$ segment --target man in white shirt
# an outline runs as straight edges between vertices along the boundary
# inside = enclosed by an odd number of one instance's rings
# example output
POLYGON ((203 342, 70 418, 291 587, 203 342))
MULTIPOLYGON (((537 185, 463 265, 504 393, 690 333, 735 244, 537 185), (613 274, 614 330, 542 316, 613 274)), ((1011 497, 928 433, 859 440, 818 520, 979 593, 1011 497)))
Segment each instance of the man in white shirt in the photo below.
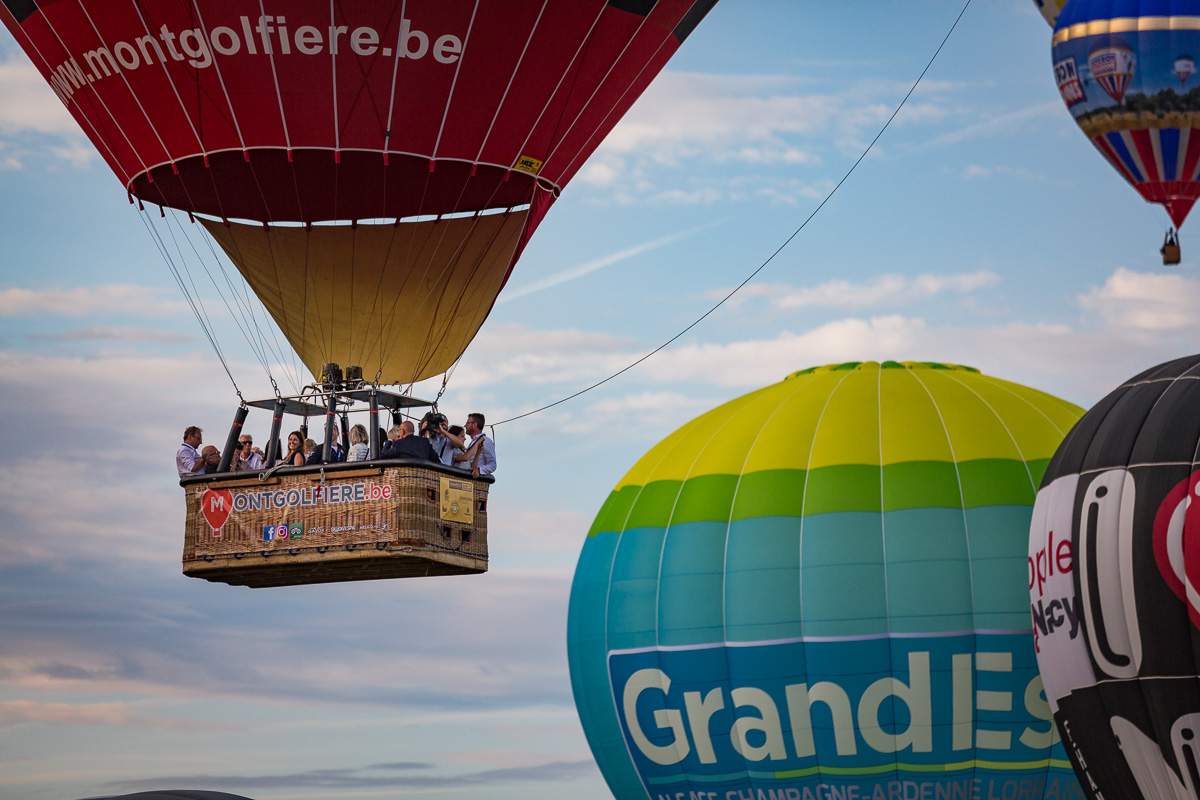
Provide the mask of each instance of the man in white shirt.
POLYGON ((464 432, 472 437, 471 442, 464 452, 454 456, 454 461, 460 466, 471 468, 472 477, 493 474, 497 466, 495 451, 493 442, 482 433, 485 422, 484 414, 479 413, 470 413, 464 426, 464 432))
POLYGON ((183 442, 177 453, 177 469, 180 478, 196 475, 204 474, 205 463, 196 448, 202 443, 202 429, 196 426, 189 426, 184 433, 183 442))

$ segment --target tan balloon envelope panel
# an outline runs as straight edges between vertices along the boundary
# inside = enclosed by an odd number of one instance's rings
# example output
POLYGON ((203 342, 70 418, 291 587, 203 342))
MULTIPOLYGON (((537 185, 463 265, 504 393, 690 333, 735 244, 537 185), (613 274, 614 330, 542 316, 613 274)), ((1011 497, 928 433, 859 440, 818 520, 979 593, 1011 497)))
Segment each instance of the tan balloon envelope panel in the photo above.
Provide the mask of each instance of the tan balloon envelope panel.
POLYGON ((529 210, 393 224, 269 226, 201 219, 202 224, 224 250, 259 297, 308 369, 318 377, 325 362, 361 366, 368 381, 378 373, 380 383, 410 383, 444 372, 461 355, 486 318, 512 264, 528 214, 529 210))

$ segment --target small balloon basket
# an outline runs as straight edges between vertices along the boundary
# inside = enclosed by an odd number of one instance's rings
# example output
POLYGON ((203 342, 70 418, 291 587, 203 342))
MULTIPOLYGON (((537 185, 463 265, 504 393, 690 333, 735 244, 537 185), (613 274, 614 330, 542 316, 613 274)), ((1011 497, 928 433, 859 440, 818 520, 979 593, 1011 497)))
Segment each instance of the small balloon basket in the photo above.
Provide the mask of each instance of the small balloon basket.
POLYGON ((389 460, 290 468, 263 479, 246 472, 184 478, 187 512, 182 564, 184 575, 232 585, 259 587, 480 573, 488 569, 487 502, 491 477, 475 479, 465 472, 424 461, 389 460))

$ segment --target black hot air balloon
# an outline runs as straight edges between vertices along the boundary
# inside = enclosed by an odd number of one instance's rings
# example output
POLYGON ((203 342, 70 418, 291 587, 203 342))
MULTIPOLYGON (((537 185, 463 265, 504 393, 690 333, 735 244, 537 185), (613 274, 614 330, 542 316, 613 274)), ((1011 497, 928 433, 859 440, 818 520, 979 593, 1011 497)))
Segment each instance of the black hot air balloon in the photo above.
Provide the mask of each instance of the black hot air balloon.
POLYGON ((1031 521, 1029 580, 1039 664, 1048 698, 1082 787, 1091 799, 1195 800, 1200 788, 1200 593, 1200 503, 1193 502, 1200 478, 1200 355, 1164 363, 1131 379, 1092 408, 1069 433, 1046 470, 1031 521))

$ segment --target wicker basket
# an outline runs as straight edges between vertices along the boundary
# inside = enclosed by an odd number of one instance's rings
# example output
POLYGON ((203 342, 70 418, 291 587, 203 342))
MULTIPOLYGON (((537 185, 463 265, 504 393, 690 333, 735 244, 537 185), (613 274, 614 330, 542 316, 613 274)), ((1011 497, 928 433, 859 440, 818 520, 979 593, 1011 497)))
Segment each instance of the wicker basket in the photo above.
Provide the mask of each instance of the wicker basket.
POLYGON ((256 587, 438 575, 481 573, 487 571, 487 497, 492 478, 473 479, 463 471, 421 461, 379 461, 284 469, 269 477, 237 472, 182 480, 188 498, 182 573, 212 581, 256 587))

